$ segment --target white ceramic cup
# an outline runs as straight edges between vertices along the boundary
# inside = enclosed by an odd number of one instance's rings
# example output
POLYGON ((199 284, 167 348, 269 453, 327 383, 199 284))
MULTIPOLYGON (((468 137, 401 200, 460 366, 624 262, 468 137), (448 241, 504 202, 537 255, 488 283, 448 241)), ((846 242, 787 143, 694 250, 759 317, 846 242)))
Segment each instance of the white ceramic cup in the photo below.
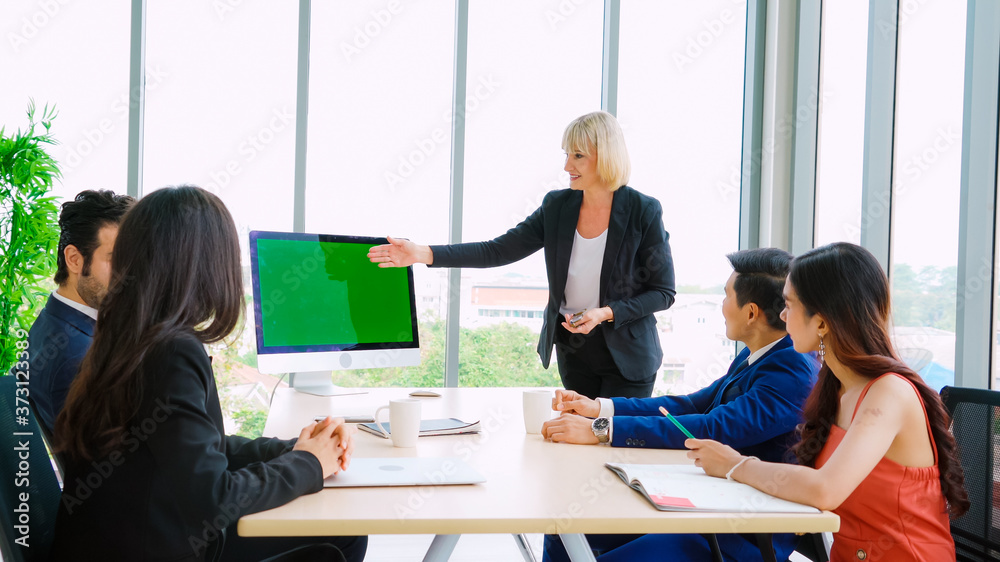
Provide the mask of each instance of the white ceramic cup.
POLYGON ((525 430, 529 434, 541 432, 542 425, 552 417, 552 402, 554 395, 551 390, 525 390, 523 394, 523 410, 525 430))
POLYGON ((408 398, 389 400, 389 405, 378 408, 375 412, 374 417, 375 423, 382 433, 391 439, 394 447, 415 447, 418 437, 421 419, 421 401, 416 399, 408 398), (390 432, 386 431, 379 421, 380 413, 384 410, 389 410, 389 416, 390 432))

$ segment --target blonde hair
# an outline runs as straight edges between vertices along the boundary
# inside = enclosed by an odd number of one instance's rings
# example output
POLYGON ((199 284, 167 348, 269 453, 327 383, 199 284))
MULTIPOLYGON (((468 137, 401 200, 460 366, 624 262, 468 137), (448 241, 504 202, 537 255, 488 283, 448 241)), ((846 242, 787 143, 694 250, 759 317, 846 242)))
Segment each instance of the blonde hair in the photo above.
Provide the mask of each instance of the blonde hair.
POLYGON ((581 153, 592 157, 595 150, 597 154, 597 172, 602 181, 610 185, 613 192, 628 182, 631 170, 630 161, 621 127, 614 116, 604 111, 598 111, 581 116, 570 123, 565 130, 562 139, 562 149, 568 153, 581 153))

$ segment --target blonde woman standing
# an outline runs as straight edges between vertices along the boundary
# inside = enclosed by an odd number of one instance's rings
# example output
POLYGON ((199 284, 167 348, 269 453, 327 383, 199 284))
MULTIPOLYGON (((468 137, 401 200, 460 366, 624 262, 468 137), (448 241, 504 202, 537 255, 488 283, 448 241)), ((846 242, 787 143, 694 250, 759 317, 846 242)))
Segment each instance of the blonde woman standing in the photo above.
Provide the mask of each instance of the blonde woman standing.
POLYGON ((669 308, 675 299, 674 275, 668 235, 663 226, 660 202, 629 187, 630 162, 620 126, 612 114, 596 111, 575 119, 565 130, 561 144, 566 154, 564 170, 570 174, 570 188, 549 192, 538 209, 514 228, 491 241, 437 246, 418 245, 408 240, 390 238, 390 244, 373 247, 367 256, 382 267, 405 267, 419 262, 432 267, 499 267, 522 259, 544 249, 549 294, 537 351, 547 369, 554 344, 563 386, 589 397, 650 397, 662 356, 654 313, 669 308))

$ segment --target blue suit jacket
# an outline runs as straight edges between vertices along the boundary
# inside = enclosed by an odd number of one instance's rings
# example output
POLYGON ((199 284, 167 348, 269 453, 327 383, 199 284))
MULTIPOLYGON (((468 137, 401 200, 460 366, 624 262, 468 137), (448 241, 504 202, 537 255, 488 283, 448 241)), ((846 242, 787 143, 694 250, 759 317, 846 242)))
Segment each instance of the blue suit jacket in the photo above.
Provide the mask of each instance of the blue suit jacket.
POLYGON ((42 424, 51 432, 56 419, 64 404, 69 388, 77 373, 81 362, 92 342, 96 322, 92 318, 50 296, 44 308, 33 324, 29 332, 29 369, 31 396, 42 424))
POLYGON ((753 455, 770 462, 782 462, 788 448, 793 442, 795 426, 801 422, 801 409, 816 380, 819 364, 811 355, 801 354, 793 349, 790 337, 786 336, 755 362, 738 373, 733 372, 749 355, 749 349, 744 349, 732 363, 727 374, 702 390, 685 396, 671 396, 637 399, 614 398, 612 446, 683 449, 686 436, 657 410, 662 405, 697 438, 710 438, 731 446, 745 455, 753 455), (731 386, 730 398, 727 402, 723 397, 731 386))
MULTIPOLYGON (((672 305, 675 295, 673 263, 669 245, 669 236, 663 226, 661 205, 656 199, 645 195, 628 186, 622 186, 614 193, 600 280, 600 306, 610 306, 614 313, 614 322, 605 324, 604 336, 612 358, 626 380, 644 381, 657 372, 662 362, 662 352, 653 314, 672 305)), ((434 257, 432 267, 492 267, 512 263, 544 249, 549 295, 537 349, 544 367, 549 367, 556 331, 562 329, 559 309, 564 299, 570 259, 583 196, 581 191, 564 189, 549 192, 538 209, 508 232, 490 241, 431 247, 434 257)))

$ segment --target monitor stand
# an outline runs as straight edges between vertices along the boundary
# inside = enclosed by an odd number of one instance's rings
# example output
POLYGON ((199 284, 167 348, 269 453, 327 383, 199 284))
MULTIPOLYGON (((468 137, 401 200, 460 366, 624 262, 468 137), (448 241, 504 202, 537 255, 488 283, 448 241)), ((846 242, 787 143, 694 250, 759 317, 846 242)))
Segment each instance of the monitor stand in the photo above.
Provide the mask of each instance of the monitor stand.
POLYGON ((343 389, 332 384, 332 373, 329 371, 321 371, 317 372, 291 373, 289 376, 289 386, 297 391, 301 393, 323 396, 330 396, 339 394, 343 394, 343 389))

